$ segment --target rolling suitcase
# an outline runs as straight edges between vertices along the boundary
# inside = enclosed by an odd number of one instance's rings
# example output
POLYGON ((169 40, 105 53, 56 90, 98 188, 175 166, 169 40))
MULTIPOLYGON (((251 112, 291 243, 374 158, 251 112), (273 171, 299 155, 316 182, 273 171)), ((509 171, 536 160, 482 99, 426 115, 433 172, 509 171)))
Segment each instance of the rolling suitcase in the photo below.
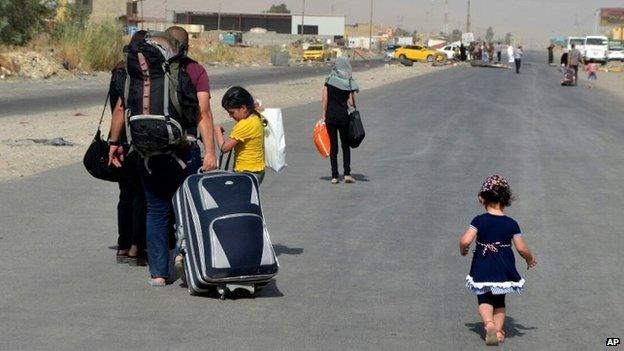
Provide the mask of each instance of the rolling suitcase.
POLYGON ((257 178, 252 174, 218 171, 189 176, 175 194, 173 202, 176 219, 176 235, 185 242, 181 251, 189 294, 194 295, 218 292, 223 300, 227 293, 240 288, 248 291, 252 294, 259 290, 277 274, 279 265, 273 249, 263 215, 257 178))
POLYGON ((574 69, 569 68, 565 68, 564 71, 563 79, 561 83, 561 85, 567 86, 571 86, 574 85, 575 76, 575 72, 574 69))

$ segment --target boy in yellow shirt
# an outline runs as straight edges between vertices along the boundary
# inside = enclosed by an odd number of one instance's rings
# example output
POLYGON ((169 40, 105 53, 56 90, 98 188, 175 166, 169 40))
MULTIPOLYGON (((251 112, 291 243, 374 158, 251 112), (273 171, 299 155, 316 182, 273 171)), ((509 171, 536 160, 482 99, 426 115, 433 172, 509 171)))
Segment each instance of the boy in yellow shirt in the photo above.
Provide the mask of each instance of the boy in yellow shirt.
POLYGON ((224 138, 224 130, 221 126, 217 126, 214 130, 218 145, 223 153, 228 152, 234 149, 235 153, 235 172, 246 172, 255 174, 261 184, 265 174, 264 137, 264 128, 261 115, 256 110, 253 97, 246 89, 237 86, 229 89, 222 98, 222 106, 236 122, 228 138, 224 138))

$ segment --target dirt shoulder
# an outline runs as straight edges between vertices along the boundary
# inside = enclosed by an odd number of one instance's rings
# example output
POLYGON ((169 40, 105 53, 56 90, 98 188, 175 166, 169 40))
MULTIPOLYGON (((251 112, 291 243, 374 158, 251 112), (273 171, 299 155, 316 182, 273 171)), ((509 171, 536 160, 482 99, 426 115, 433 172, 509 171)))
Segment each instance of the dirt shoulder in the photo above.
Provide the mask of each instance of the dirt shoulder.
MULTIPOLYGON (((47 112, 25 116, 11 116, 0 118, 0 181, 25 177, 53 168, 80 162, 86 149, 95 133, 102 106, 98 105, 87 108, 47 112), (36 143, 34 139, 51 139, 60 137, 74 144, 71 146, 52 146, 36 143)), ((317 76, 308 78, 288 81, 277 84, 252 85, 247 87, 257 99, 261 99, 266 107, 275 107, 286 108, 318 101, 320 111, 320 95, 325 76, 317 76)), ((355 74, 361 89, 366 90, 378 87, 398 81, 445 69, 450 66, 441 68, 418 64, 413 67, 405 67, 394 65, 388 65, 355 74)), ((220 100, 226 89, 212 91, 212 106, 216 123, 224 123, 229 119, 220 106, 220 100)), ((110 112, 107 110, 102 126, 103 135, 108 132, 110 121, 110 112)), ((312 127, 314 116, 309 116, 312 127)), ((286 123, 289 116, 285 116, 286 123)))

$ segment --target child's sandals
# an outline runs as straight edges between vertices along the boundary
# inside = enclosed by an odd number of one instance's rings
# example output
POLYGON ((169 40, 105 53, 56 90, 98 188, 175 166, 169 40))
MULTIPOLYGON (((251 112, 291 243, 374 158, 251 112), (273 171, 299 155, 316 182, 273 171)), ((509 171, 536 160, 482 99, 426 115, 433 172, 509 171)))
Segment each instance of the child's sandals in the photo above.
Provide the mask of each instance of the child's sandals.
POLYGON ((484 323, 486 335, 485 336, 485 341, 486 345, 491 346, 498 346, 499 342, 497 335, 498 332, 495 325, 493 321, 489 320, 484 323))
POLYGON ((504 343, 505 339, 505 335, 506 337, 504 330, 498 330, 496 334, 499 343, 504 343))

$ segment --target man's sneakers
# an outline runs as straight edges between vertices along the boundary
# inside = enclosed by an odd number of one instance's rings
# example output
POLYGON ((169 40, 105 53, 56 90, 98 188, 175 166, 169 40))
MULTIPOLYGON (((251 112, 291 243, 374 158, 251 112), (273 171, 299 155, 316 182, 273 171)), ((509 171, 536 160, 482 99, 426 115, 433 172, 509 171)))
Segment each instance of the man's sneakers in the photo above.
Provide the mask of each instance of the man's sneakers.
POLYGON ((354 178, 350 175, 345 175, 344 178, 345 183, 354 183, 356 182, 355 178, 354 178))

